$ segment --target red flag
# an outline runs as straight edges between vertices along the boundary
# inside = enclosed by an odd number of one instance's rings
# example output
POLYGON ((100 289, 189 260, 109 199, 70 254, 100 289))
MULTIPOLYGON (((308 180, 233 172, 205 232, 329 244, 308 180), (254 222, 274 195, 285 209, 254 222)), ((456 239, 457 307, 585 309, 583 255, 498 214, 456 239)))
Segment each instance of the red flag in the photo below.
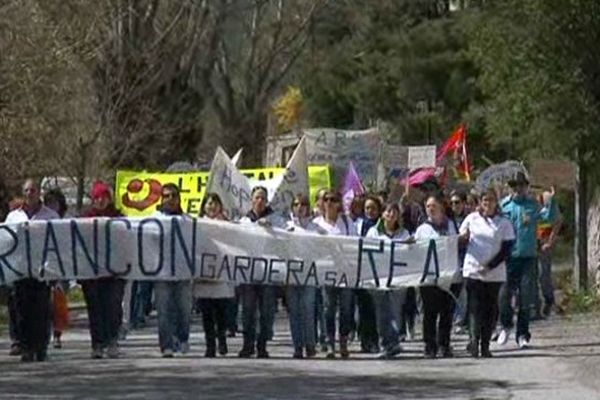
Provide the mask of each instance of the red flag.
POLYGON ((465 180, 470 181, 470 166, 467 152, 466 143, 467 129, 465 124, 460 124, 451 136, 437 152, 437 164, 445 167, 445 173, 447 173, 448 166, 449 168, 454 170, 456 176, 465 180))

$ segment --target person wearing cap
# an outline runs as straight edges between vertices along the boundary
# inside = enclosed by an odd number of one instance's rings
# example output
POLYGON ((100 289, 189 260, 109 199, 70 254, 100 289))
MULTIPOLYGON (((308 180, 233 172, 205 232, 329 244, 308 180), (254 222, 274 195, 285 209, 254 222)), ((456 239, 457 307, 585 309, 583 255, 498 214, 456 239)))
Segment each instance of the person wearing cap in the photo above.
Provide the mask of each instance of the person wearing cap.
MULTIPOLYGON (((47 361, 47 349, 49 342, 51 306, 50 287, 47 282, 39 280, 35 277, 21 279, 16 282, 14 296, 19 344, 18 342, 22 362, 47 361)), ((43 205, 40 196, 40 186, 34 179, 27 179, 23 186, 23 203, 8 214, 5 223, 22 223, 28 221, 58 219, 59 215, 53 210, 43 205)))
MULTIPOLYGON (((91 358, 96 359, 101 359, 105 352, 110 359, 119 357, 118 341, 123 315, 122 302, 124 293, 125 281, 114 276, 108 276, 100 278, 80 280, 83 292, 88 314, 92 348, 91 358)), ((124 216, 115 207, 111 189, 106 183, 97 180, 93 185, 91 192, 92 205, 90 209, 83 213, 80 217, 87 218, 97 218, 102 217, 115 218, 124 216)))
POLYGON ((536 228, 540 220, 554 221, 556 214, 556 207, 554 201, 554 188, 550 189, 549 203, 547 209, 542 209, 537 201, 529 195, 529 181, 523 172, 518 172, 508 183, 512 193, 499 204, 503 214, 512 222, 516 238, 510 256, 507 261, 507 280, 500 292, 500 320, 502 328, 498 336, 498 344, 503 345, 507 343, 513 326, 513 318, 514 312, 511 306, 511 298, 518 292, 519 311, 517 316, 516 339, 519 348, 525 349, 530 346, 531 336, 529 325, 531 296, 530 269, 536 268, 537 246, 536 228))

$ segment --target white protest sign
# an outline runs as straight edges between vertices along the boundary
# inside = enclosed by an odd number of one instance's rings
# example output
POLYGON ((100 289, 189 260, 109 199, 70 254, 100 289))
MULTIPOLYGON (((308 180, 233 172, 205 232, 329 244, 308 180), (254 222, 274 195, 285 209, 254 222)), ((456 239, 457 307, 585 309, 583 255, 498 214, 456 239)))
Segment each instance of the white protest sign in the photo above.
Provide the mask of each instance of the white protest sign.
POLYGON ((27 277, 50 280, 92 279, 112 275, 134 280, 182 280, 197 279, 243 283, 278 285, 325 286, 385 289, 402 286, 415 286, 436 279, 439 286, 449 285, 458 270, 457 237, 446 237, 406 244, 385 240, 295 232, 261 227, 257 225, 184 217, 159 217, 138 219, 110 218, 40 221, 0 225, 0 284, 5 284, 27 277))
POLYGON ((206 192, 213 192, 218 194, 222 201, 224 210, 227 216, 231 220, 237 220, 246 214, 251 209, 251 189, 248 178, 242 173, 237 168, 222 148, 218 146, 211 167, 207 184, 206 192))
POLYGON ((306 138, 303 137, 295 150, 286 167, 286 171, 282 177, 271 200, 271 206, 274 211, 287 215, 291 213, 291 204, 294 198, 298 194, 309 195, 308 168, 306 145, 306 138))
POLYGON ((232 164, 236 166, 236 168, 241 159, 241 156, 243 152, 243 148, 240 148, 231 159, 232 164))
POLYGON ((410 170, 414 170, 422 168, 431 168, 436 166, 436 146, 408 146, 408 167, 410 170))

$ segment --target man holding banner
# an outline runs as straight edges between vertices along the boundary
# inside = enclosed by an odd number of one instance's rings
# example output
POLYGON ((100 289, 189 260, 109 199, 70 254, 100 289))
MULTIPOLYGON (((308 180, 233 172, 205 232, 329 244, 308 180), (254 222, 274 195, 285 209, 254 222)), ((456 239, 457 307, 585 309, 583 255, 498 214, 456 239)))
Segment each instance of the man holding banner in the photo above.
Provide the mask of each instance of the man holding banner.
MULTIPOLYGON (((50 288, 48 283, 34 278, 30 276, 15 282, 15 293, 18 324, 18 332, 20 333, 21 361, 25 362, 38 361, 47 361, 47 347, 49 343, 50 319, 50 288)), ((32 179, 27 179, 24 183, 23 188, 24 204, 20 207, 10 212, 6 219, 5 223, 19 223, 29 221, 59 219, 59 215, 53 210, 43 205, 40 198, 39 184, 32 179)))

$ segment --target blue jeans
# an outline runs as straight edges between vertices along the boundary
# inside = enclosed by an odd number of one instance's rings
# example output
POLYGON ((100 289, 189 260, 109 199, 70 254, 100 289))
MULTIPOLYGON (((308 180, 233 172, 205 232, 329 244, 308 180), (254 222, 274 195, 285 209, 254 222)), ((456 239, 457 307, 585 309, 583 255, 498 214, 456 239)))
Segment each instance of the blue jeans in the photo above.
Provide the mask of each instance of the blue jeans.
POLYGON ((190 281, 160 281, 154 283, 156 306, 158 317, 159 343, 161 351, 168 349, 175 350, 175 339, 180 343, 188 342, 189 338, 192 301, 192 286, 190 281))
POLYGON ((305 347, 315 347, 316 343, 315 330, 316 297, 317 287, 292 286, 287 289, 287 302, 289 313, 290 325, 292 340, 295 349, 301 349, 305 347))
POLYGON ((406 297, 407 289, 404 288, 391 291, 376 291, 373 293, 376 309, 377 329, 381 338, 381 345, 384 350, 389 350, 399 345, 400 339, 401 328, 404 324, 402 308, 406 297))
POLYGON ((131 323, 134 327, 144 323, 148 311, 151 307, 152 293, 154 283, 151 281, 134 281, 132 289, 132 298, 131 323))
POLYGON ((258 352, 266 350, 266 344, 273 329, 276 299, 275 294, 275 287, 271 286, 261 285, 244 284, 239 286, 242 305, 242 318, 244 333, 244 342, 243 346, 245 350, 254 351, 255 344, 258 352), (260 312, 259 323, 259 333, 256 332, 257 312, 260 312))
POLYGON ((530 269, 536 268, 536 258, 510 258, 507 262, 507 280, 500 292, 500 320, 503 328, 508 329, 512 328, 513 322, 514 311, 511 305, 511 298, 518 293, 518 300, 519 308, 517 318, 516 340, 521 337, 530 338, 529 325, 531 297, 530 269))
POLYGON ((554 288, 552 280, 552 256, 551 251, 547 251, 543 252, 540 251, 538 256, 540 273, 539 276, 541 289, 543 298, 546 305, 553 305, 555 301, 554 294, 554 288))
POLYGON ((334 348, 336 328, 336 314, 339 309, 339 337, 347 337, 354 328, 354 310, 355 306, 354 301, 354 292, 352 288, 325 287, 325 310, 327 341, 330 347, 334 348))

